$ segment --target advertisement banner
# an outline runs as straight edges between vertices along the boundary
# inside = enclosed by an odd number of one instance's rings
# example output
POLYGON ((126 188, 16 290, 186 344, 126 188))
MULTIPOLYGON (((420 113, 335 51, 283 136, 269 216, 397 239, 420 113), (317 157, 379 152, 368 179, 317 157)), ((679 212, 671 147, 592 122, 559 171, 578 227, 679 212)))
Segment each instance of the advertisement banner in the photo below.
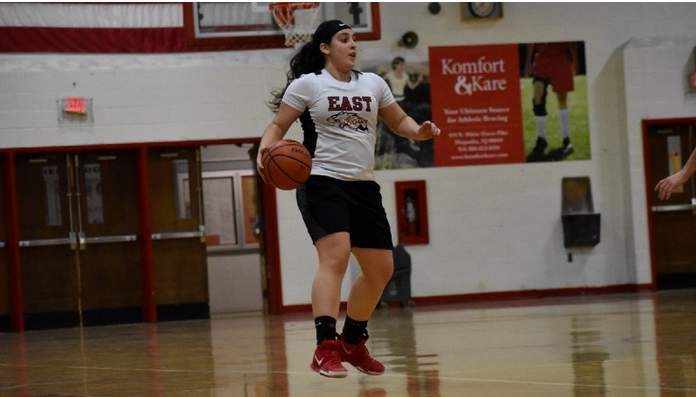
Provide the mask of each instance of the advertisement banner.
POLYGON ((453 166, 516 163, 525 162, 520 83, 520 70, 518 45, 514 44, 498 45, 429 47, 429 56, 432 112, 432 120, 442 129, 442 135, 434 140, 434 166, 453 166))

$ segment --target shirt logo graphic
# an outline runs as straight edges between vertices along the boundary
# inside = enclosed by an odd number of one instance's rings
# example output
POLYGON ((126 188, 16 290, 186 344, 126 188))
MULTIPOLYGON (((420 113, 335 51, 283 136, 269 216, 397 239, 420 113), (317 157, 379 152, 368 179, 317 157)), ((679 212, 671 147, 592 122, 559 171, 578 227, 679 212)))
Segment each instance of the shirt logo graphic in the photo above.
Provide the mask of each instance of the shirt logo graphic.
POLYGON ((368 125, 367 119, 366 120, 355 113, 342 111, 328 118, 327 121, 331 124, 343 129, 347 127, 352 128, 361 132, 369 132, 368 125))

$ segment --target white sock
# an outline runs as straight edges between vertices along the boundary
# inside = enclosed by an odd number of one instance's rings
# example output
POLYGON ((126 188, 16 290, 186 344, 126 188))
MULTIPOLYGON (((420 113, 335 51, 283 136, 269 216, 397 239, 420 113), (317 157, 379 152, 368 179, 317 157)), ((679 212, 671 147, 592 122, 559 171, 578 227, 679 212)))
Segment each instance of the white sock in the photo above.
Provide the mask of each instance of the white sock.
POLYGON ((567 109, 559 109, 558 111, 558 115, 561 132, 563 138, 569 138, 570 133, 570 129, 569 110, 567 109))
POLYGON ((546 116, 535 116, 536 123, 537 135, 538 137, 543 139, 546 140, 546 116))

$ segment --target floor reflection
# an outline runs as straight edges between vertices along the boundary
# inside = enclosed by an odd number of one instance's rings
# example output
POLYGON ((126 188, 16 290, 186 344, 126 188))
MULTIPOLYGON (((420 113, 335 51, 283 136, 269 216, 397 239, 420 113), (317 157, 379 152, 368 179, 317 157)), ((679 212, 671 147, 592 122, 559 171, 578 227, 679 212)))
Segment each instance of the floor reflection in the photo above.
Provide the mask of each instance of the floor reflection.
POLYGON ((402 308, 386 308, 377 313, 373 322, 377 325, 372 333, 374 339, 373 346, 380 347, 387 352, 389 358, 382 361, 395 373, 403 373, 406 377, 406 389, 408 397, 423 397, 428 396, 439 397, 439 373, 437 357, 436 353, 419 354, 414 323, 414 309, 410 307, 402 308))
POLYGON ((595 317, 584 316, 572 318, 572 323, 570 335, 571 337, 573 350, 571 360, 573 367, 573 373, 575 377, 574 384, 574 397, 602 397, 606 396, 606 382, 604 366, 603 365, 604 361, 609 359, 609 355, 605 350, 605 341, 600 330, 599 318, 595 317))
POLYGON ((652 396, 686 397, 696 395, 696 290, 669 292, 430 307, 379 309, 371 322, 369 348, 388 368, 384 375, 371 378, 349 367, 349 377, 341 380, 319 377, 308 368, 314 345, 313 325, 309 314, 270 316, 253 314, 218 317, 211 320, 40 331, 17 334, 0 334, 0 397, 94 396, 107 397, 140 396, 293 397, 320 396, 372 397, 491 396, 615 397, 652 396))
POLYGON ((655 326, 656 330, 656 347, 658 358, 658 366, 660 370, 662 383, 669 392, 669 397, 696 396, 696 296, 692 295, 686 300, 680 293, 656 294, 655 326))

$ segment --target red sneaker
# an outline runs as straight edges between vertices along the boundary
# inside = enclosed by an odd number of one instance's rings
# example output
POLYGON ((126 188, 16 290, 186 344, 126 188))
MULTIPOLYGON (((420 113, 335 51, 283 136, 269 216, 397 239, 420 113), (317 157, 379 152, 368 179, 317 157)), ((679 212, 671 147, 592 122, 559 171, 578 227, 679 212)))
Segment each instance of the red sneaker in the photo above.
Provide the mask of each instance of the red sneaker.
POLYGON ((339 352, 339 342, 336 340, 324 340, 315 350, 310 367, 313 370, 323 376, 331 378, 345 378, 348 374, 346 368, 341 364, 341 360, 339 352))
POLYGON ((365 374, 374 375, 380 375, 384 373, 385 367, 378 361, 371 356, 368 350, 365 346, 367 339, 365 339, 356 345, 346 343, 341 336, 339 339, 341 347, 340 350, 340 359, 351 364, 357 369, 365 374))

